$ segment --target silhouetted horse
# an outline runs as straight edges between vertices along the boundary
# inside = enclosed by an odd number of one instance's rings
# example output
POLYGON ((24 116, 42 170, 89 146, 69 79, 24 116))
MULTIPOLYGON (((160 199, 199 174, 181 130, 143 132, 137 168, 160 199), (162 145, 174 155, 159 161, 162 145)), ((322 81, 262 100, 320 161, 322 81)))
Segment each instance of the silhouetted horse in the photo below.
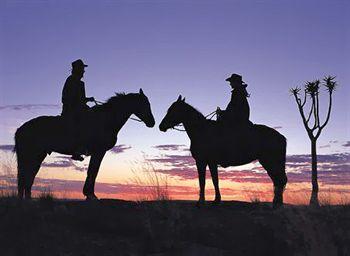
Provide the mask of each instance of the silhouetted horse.
MULTIPOLYGON (((133 113, 144 122, 147 127, 153 127, 155 122, 148 99, 140 88, 140 93, 121 94, 117 94, 109 99, 106 103, 92 107, 84 117, 84 121, 85 127, 81 129, 87 142, 86 148, 91 156, 88 169, 87 176, 83 190, 83 194, 89 199, 97 199, 94 193, 94 186, 101 162, 107 150, 111 149, 116 144, 118 132, 133 113)), ((17 155, 18 169, 18 197, 23 199, 24 193, 26 198, 31 198, 31 188, 35 177, 38 172, 42 162, 49 153, 56 152, 63 154, 70 155, 74 152, 74 141, 72 133, 66 123, 60 116, 40 116, 29 121, 24 124, 16 131, 15 138, 15 150, 17 155)))
POLYGON ((208 164, 215 189, 215 202, 220 202, 221 198, 218 181, 218 165, 225 167, 242 165, 258 160, 265 169, 272 180, 274 185, 274 193, 273 206, 277 207, 283 204, 283 193, 287 180, 285 171, 286 151, 286 138, 273 129, 263 125, 253 125, 249 128, 239 129, 238 127, 234 130, 230 131, 219 125, 216 121, 208 120, 197 110, 185 102, 180 95, 177 101, 170 106, 166 115, 159 126, 160 130, 165 132, 168 129, 182 123, 191 141, 190 151, 196 162, 198 172, 200 189, 199 200, 199 205, 205 201, 205 171, 208 164))

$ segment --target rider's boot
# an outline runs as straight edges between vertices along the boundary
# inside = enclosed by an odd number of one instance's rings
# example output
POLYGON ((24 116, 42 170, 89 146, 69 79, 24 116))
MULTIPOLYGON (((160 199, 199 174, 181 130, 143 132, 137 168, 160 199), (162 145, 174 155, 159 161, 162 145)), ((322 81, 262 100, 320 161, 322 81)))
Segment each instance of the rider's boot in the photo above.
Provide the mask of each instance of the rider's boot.
POLYGON ((82 155, 86 155, 86 150, 83 149, 83 147, 81 147, 73 153, 71 159, 79 161, 83 161, 84 159, 82 155))
POLYGON ((78 153, 74 153, 76 154, 73 154, 71 158, 73 160, 82 161, 85 159, 78 153))

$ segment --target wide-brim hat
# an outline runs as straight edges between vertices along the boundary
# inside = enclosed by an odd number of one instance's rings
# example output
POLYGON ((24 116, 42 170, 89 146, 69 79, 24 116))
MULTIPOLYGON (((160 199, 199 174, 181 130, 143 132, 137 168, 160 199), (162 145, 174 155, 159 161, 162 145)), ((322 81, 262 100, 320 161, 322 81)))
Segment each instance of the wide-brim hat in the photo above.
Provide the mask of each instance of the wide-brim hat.
POLYGON ((229 82, 233 81, 242 82, 242 76, 238 74, 233 73, 231 76, 224 80, 229 82))
POLYGON ((75 69, 81 69, 89 66, 85 64, 84 63, 81 59, 77 59, 79 60, 74 60, 76 61, 72 62, 72 68, 75 69))

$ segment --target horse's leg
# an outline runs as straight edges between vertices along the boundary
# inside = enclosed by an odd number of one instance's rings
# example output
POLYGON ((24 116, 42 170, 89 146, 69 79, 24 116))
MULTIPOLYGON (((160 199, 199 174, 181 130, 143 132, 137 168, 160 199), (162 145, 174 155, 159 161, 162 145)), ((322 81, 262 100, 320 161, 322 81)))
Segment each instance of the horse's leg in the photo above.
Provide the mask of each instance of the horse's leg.
POLYGON ((285 163, 283 162, 279 162, 275 160, 262 158, 263 159, 258 159, 261 164, 266 170, 268 174, 272 180, 274 185, 274 191, 273 208, 277 208, 283 205, 283 194, 285 186, 287 182, 287 177, 285 171, 285 163))
POLYGON ((283 205, 283 195, 284 189, 287 183, 287 178, 285 170, 286 156, 286 139, 281 135, 274 131, 270 129, 269 131, 265 130, 258 129, 260 132, 259 136, 257 140, 260 141, 256 147, 260 147, 257 150, 258 159, 261 164, 266 170, 268 174, 272 180, 274 185, 274 192, 273 207, 276 208, 283 205))
POLYGON ((25 165, 24 157, 21 151, 18 150, 18 145, 16 149, 17 161, 17 179, 18 185, 17 183, 18 193, 18 197, 19 199, 23 199, 24 195, 25 187, 25 165))
POLYGON ((97 198, 94 192, 95 181, 103 158, 106 152, 104 151, 100 151, 102 152, 95 152, 91 154, 91 158, 89 164, 86 181, 85 182, 83 190, 83 194, 87 197, 86 199, 88 200, 93 199, 97 199, 97 198))
POLYGON ((212 180, 215 190, 215 198, 214 202, 217 203, 219 203, 221 201, 221 197, 219 187, 218 172, 218 168, 217 164, 209 164, 209 168, 211 173, 212 180))
POLYGON ((24 184, 25 198, 27 199, 31 199, 31 191, 32 187, 35 177, 39 170, 42 163, 46 156, 46 153, 42 152, 43 153, 38 153, 30 159, 28 159, 27 164, 24 168, 25 168, 24 173, 24 184))
POLYGON ((198 169, 199 185, 200 189, 199 198, 198 204, 200 204, 204 203, 205 199, 205 189, 206 169, 207 163, 200 161, 196 161, 197 171, 198 169))

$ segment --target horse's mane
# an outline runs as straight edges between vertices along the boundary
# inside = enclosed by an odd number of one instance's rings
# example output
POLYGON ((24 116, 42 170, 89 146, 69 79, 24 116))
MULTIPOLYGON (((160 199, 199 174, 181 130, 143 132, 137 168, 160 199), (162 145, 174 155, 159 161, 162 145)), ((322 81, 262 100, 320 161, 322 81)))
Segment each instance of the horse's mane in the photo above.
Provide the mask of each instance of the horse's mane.
POLYGON ((109 98, 106 102, 101 104, 94 107, 95 110, 106 110, 114 108, 114 110, 116 106, 124 103, 126 98, 129 98, 127 97, 133 94, 131 93, 127 94, 124 92, 117 92, 119 93, 115 93, 115 95, 109 98))
POLYGON ((106 102, 106 103, 103 104, 106 105, 114 105, 120 102, 122 100, 120 99, 126 98, 124 97, 128 95, 124 93, 126 92, 118 92, 120 93, 115 93, 115 96, 110 97, 106 102))
POLYGON ((192 113, 193 114, 195 115, 193 116, 199 119, 206 119, 204 115, 201 112, 191 105, 185 102, 183 102, 186 107, 187 105, 187 107, 192 113))

